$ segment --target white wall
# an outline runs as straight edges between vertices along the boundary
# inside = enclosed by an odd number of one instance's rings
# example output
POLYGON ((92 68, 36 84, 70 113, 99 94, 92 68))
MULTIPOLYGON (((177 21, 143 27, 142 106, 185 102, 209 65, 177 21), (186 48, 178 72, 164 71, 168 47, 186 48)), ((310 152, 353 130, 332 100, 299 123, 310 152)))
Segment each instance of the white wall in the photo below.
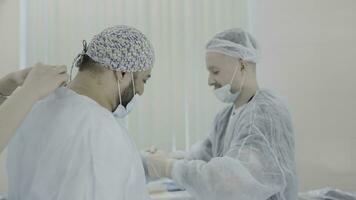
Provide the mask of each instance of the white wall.
MULTIPOLYGON (((1 77, 13 70, 18 69, 19 64, 18 60, 19 56, 19 0, 0 0, 0 42, 1 46, 0 51, 0 77, 1 77)), ((7 190, 7 188, 4 163, 5 157, 4 158, 5 153, 2 153, 0 159, 0 192, 3 192, 7 190)))
POLYGON ((1 46, 0 51, 0 60, 1 64, 0 69, 0 76, 4 75, 4 74, 9 72, 15 68, 18 68, 19 40, 18 41, 19 35, 19 0, 0 0, 0 42, 1 46))
POLYGON ((87 2, 87 0, 64 0, 58 1, 32 0, 27 2, 27 64, 32 65, 40 60, 54 64, 63 63, 70 67, 74 58, 82 49, 82 39, 90 40, 92 36, 107 27, 119 24, 127 24, 138 28, 152 41, 155 51, 156 60, 152 72, 152 77, 145 88, 145 93, 131 114, 126 118, 129 132, 139 148, 148 148, 153 145, 165 150, 178 149, 182 150, 187 148, 200 137, 206 135, 215 114, 222 106, 214 96, 207 84, 208 75, 205 66, 204 48, 207 40, 220 31, 232 27, 247 27, 247 0, 225 0, 221 3, 215 0, 156 0, 152 1, 132 0, 106 0, 87 2), (77 9, 85 4, 85 9, 77 9), (168 99, 162 98, 162 96, 171 97, 168 99))
POLYGON ((296 135, 297 158, 300 181, 300 191, 327 186, 332 186, 342 189, 356 191, 356 131, 355 127, 356 121, 356 78, 356 11, 356 0, 296 0, 292 1, 280 0, 270 0, 266 1, 256 0, 254 4, 253 29, 262 47, 263 57, 259 69, 259 77, 263 86, 275 88, 288 97, 293 113, 296 135))
MULTIPOLYGON (((355 64, 356 50, 356 11, 356 0, 296 0, 292 1, 278 0, 272 0, 266 1, 256 0, 253 24, 253 29, 262 46, 263 56, 262 62, 259 67, 259 77, 263 86, 275 88, 288 97, 293 112, 297 141, 297 157, 301 191, 326 186, 332 186, 343 189, 356 191, 356 137, 354 125, 356 121, 356 99, 355 80, 356 68, 355 64)), ((19 44, 18 39, 19 4, 17 0, 0 0, 0 55, 0 76, 18 67, 19 44)), ((3 159, 0 163, 0 193, 7 189, 3 159)))

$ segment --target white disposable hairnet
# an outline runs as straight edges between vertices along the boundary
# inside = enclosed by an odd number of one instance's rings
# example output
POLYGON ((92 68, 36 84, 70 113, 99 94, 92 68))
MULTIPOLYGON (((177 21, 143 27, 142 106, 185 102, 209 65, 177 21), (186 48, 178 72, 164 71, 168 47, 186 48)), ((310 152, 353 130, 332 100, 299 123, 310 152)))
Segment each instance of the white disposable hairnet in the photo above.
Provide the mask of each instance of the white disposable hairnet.
POLYGON ((249 62, 257 63, 258 59, 258 49, 256 40, 247 32, 240 28, 235 28, 233 29, 229 29, 217 34, 207 43, 206 48, 207 52, 216 52, 239 58, 249 62))
POLYGON ((144 34, 135 28, 125 25, 121 25, 108 28, 98 34, 97 33, 87 46, 85 40, 83 43, 83 51, 74 61, 76 66, 81 64, 83 56, 87 55, 93 60, 112 70, 118 71, 129 72, 145 71, 153 67, 154 59, 154 50, 152 45, 144 34))

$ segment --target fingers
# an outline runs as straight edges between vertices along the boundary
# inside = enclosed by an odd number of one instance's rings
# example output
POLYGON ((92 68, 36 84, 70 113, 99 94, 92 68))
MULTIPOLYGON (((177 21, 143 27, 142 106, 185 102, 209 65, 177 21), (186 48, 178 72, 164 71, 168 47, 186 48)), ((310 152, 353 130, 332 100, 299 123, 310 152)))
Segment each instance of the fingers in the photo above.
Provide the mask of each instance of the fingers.
POLYGON ((51 71, 55 73, 56 74, 63 74, 67 72, 67 67, 64 65, 43 65, 41 66, 37 66, 41 69, 45 71, 51 71))
POLYGON ((151 146, 150 151, 150 152, 154 153, 158 150, 155 146, 151 146))
POLYGON ((185 158, 186 156, 186 152, 180 151, 176 151, 174 152, 170 152, 168 155, 170 158, 180 160, 185 158))
POLYGON ((156 153, 158 149, 154 146, 151 146, 150 149, 146 150, 146 152, 148 152, 152 154, 156 153))
POLYGON ((23 72, 25 76, 27 76, 29 72, 34 68, 30 67, 28 68, 23 69, 23 72))
POLYGON ((32 68, 26 68, 12 73, 13 75, 13 79, 17 84, 18 85, 22 85, 29 73, 31 72, 32 68))
POLYGON ((24 85, 28 88, 27 89, 33 90, 36 89, 37 97, 38 99, 44 97, 57 88, 60 87, 67 85, 69 77, 67 73, 67 69, 65 65, 45 65, 41 63, 37 63, 32 69, 24 81, 24 85))
POLYGON ((36 64, 34 67, 35 70, 37 75, 40 76, 44 76, 44 74, 47 74, 49 76, 53 76, 58 78, 60 78, 55 80, 59 80, 66 79, 66 82, 68 77, 67 74, 67 67, 64 65, 44 65, 40 63, 41 64, 36 64), (61 76, 58 76, 59 75, 61 76))
POLYGON ((59 66, 55 66, 55 70, 60 74, 68 73, 67 72, 67 67, 65 65, 61 65, 59 66))
POLYGON ((38 62, 34 64, 33 67, 42 66, 43 66, 43 63, 42 62, 38 62))
POLYGON ((58 79, 59 87, 64 86, 66 86, 68 83, 69 78, 68 74, 64 73, 63 74, 59 74, 57 77, 58 79))

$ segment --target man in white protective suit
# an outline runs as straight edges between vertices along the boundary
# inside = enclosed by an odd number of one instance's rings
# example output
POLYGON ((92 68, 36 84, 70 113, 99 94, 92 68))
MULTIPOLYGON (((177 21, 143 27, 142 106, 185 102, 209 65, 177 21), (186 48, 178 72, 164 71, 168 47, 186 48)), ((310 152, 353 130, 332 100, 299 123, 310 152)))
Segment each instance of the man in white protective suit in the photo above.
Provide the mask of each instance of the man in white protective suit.
POLYGON ((138 150, 125 129, 116 119, 125 117, 133 107, 139 96, 143 94, 145 81, 149 80, 154 61, 154 52, 150 41, 137 29, 127 26, 115 26, 106 29, 93 37, 89 44, 83 43, 83 52, 78 55, 73 64, 79 68, 78 74, 68 86, 59 88, 49 95, 36 103, 19 128, 9 144, 8 157, 9 199, 14 200, 123 200, 140 200, 149 199, 146 187, 144 171, 138 150))
POLYGON ((239 28, 224 31, 214 36, 208 43, 206 47, 206 62, 209 73, 208 84, 214 87, 215 96, 223 102, 230 104, 217 114, 210 132, 206 138, 192 147, 183 160, 176 160, 163 151, 153 151, 147 154, 143 154, 143 162, 148 176, 152 178, 168 177, 172 179, 179 185, 184 188, 198 200, 297 200, 297 180, 294 149, 294 135, 290 113, 286 104, 282 97, 269 90, 259 88, 256 77, 257 49, 257 43, 250 34, 239 28))

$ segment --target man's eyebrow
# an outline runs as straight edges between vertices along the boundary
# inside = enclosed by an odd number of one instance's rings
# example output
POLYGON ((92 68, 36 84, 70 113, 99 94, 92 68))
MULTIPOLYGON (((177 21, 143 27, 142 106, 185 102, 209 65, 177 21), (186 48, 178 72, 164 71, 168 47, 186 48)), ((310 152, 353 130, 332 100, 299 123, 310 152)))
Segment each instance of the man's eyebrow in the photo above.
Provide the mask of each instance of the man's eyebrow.
POLYGON ((209 65, 208 68, 208 69, 212 70, 210 69, 216 69, 216 66, 212 65, 209 65))

